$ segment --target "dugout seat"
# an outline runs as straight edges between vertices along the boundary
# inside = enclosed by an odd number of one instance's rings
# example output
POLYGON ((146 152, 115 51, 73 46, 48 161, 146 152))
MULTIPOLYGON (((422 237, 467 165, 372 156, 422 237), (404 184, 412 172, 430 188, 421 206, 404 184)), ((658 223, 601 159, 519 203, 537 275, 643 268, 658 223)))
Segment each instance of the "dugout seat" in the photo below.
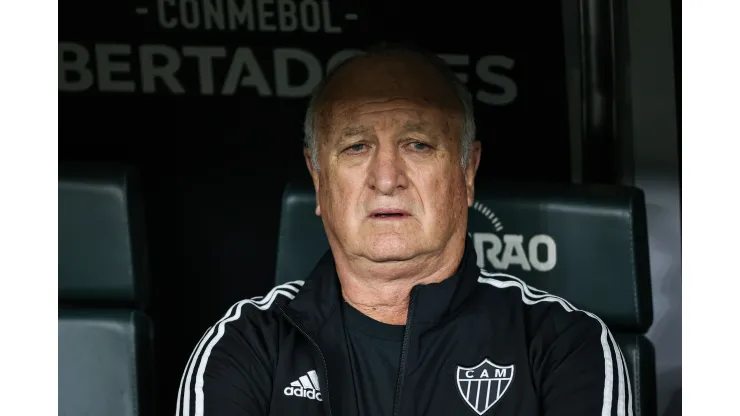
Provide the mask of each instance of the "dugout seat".
POLYGON ((59 298, 58 327, 58 406, 60 415, 144 416, 153 414, 152 328, 150 320, 143 311, 147 301, 146 251, 141 207, 134 173, 124 168, 104 168, 88 166, 60 167, 58 192, 59 224, 58 294, 59 298))
MULTIPOLYGON (((564 298, 579 308, 596 314, 609 326, 625 357, 634 394, 633 403, 634 415, 651 416, 657 414, 654 349, 645 335, 653 319, 645 203, 642 191, 631 187, 594 185, 518 184, 477 184, 475 204, 470 208, 468 230, 476 249, 479 266, 487 271, 508 273, 520 278, 533 287, 564 298)), ((309 180, 301 180, 288 184, 283 197, 277 256, 276 284, 305 279, 323 253, 329 248, 320 217, 315 216, 315 193, 309 180)))

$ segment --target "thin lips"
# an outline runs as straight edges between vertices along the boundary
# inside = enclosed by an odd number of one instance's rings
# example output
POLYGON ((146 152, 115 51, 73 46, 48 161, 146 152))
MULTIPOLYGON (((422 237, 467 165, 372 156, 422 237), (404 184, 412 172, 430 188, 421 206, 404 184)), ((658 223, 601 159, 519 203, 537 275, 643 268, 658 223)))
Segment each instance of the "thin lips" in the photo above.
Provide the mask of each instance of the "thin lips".
POLYGON ((372 216, 383 215, 399 214, 404 215, 410 215, 408 212, 400 209, 384 208, 385 209, 381 209, 373 210, 370 215, 372 216))

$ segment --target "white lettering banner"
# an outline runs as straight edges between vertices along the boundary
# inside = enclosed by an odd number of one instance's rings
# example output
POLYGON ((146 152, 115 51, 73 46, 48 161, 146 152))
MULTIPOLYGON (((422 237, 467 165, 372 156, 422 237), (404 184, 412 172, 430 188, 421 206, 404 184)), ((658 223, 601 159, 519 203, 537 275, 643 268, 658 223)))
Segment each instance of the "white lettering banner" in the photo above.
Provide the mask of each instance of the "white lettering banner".
MULTIPOLYGON (((358 52, 357 50, 340 50, 323 63, 313 52, 299 48, 274 48, 268 62, 257 58, 251 47, 228 48, 221 46, 175 46, 148 44, 136 46, 128 44, 96 44, 91 50, 78 43, 59 43, 59 90, 65 92, 79 92, 93 89, 101 92, 218 95, 226 96, 251 91, 261 97, 306 98, 329 69, 358 52), (300 66, 307 76, 295 77, 295 66, 300 66), (183 72, 196 73, 196 79, 190 80, 183 76, 183 72)), ((471 62, 470 56, 461 54, 440 54, 464 83, 474 77, 479 88, 470 91, 478 102, 489 105, 508 105, 517 97, 517 84, 505 73, 514 67, 514 59, 500 55, 488 55, 471 62)))

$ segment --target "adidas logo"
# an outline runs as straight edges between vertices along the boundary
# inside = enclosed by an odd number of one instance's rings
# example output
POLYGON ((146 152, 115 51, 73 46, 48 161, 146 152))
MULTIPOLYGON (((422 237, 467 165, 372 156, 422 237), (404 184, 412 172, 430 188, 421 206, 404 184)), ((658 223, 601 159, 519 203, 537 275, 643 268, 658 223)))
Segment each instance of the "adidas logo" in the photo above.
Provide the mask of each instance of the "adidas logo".
POLYGON ((292 382, 289 386, 284 389, 284 394, 287 396, 303 397, 308 399, 322 401, 317 373, 313 369, 306 374, 302 376, 297 380, 292 382))

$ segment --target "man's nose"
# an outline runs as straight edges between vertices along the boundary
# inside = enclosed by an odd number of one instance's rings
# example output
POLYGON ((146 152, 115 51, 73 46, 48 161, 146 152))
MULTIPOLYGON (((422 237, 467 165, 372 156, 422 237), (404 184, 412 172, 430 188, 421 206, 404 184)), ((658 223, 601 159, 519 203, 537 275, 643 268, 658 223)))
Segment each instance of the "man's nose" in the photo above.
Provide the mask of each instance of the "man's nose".
POLYGON ((389 195, 407 186, 407 180, 404 161, 399 149, 395 146, 385 145, 379 145, 374 154, 370 167, 369 184, 371 188, 385 195, 389 195))

